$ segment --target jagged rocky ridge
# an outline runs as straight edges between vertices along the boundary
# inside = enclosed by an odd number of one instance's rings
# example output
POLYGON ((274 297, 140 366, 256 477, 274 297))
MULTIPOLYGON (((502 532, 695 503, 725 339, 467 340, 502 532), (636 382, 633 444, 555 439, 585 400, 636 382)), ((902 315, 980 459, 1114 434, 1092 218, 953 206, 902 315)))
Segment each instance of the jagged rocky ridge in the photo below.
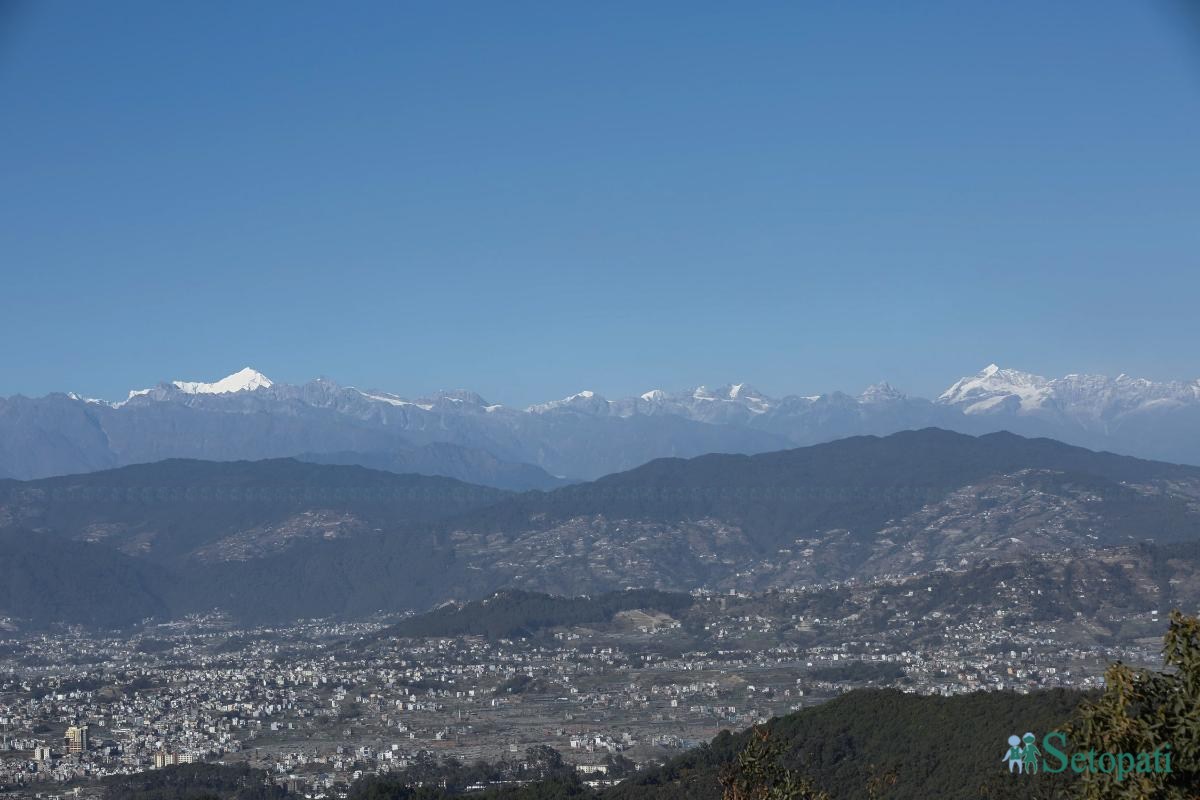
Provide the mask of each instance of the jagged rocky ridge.
POLYGON ((177 381, 131 392, 122 402, 105 402, 62 393, 34 399, 17 396, 0 400, 0 476, 25 479, 95 470, 174 457, 226 460, 298 456, 446 476, 510 489, 553 488, 566 479, 591 479, 667 456, 690 457, 712 452, 758 453, 866 434, 880 435, 932 426, 978 435, 1001 430, 1166 461, 1200 464, 1200 381, 1156 382, 1135 378, 1074 375, 1051 379, 990 365, 975 376, 961 379, 934 400, 907 396, 884 383, 855 396, 840 393, 772 398, 742 384, 672 393, 656 389, 635 397, 609 401, 591 390, 521 410, 490 403, 472 392, 454 391, 411 400, 390 393, 345 387, 323 378, 300 386, 280 384, 249 368, 212 383, 177 381))

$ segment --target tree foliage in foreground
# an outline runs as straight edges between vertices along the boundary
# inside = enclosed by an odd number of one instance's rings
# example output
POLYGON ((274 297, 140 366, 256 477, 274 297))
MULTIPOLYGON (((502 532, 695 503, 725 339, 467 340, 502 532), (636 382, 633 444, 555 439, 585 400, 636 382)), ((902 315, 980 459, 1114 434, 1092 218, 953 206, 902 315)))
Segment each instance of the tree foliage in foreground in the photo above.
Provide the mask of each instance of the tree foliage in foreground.
POLYGON ((782 762, 783 750, 770 739, 770 731, 764 727, 755 727, 747 744, 732 762, 727 763, 720 772, 719 781, 723 791, 723 800, 831 800, 829 795, 813 786, 811 782, 795 771, 784 766, 782 762))
POLYGON ((1172 800, 1200 797, 1200 619, 1173 610, 1163 649, 1165 671, 1135 670, 1119 662, 1107 669, 1105 693, 1096 701, 1084 704, 1070 730, 1072 743, 1077 751, 1095 750, 1099 752, 1128 753, 1152 752, 1170 746, 1171 773, 1134 772, 1118 782, 1111 774, 1083 772, 1080 776, 1080 796, 1086 800, 1138 800, 1151 797, 1172 800))
POLYGON ((104 779, 104 800, 211 800, 285 800, 293 796, 282 788, 270 782, 266 772, 243 765, 190 764, 175 766, 123 776, 114 776, 104 779))

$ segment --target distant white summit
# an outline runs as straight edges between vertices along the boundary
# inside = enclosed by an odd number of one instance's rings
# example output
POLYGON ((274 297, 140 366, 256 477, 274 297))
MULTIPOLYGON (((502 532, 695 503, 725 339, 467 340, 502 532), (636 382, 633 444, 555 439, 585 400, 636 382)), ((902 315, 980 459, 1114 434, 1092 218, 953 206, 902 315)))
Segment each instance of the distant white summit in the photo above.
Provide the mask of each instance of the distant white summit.
MULTIPOLYGON (((768 397, 742 382, 711 388, 703 385, 675 393, 655 389, 634 397, 610 400, 593 391, 584 390, 561 399, 527 406, 523 413, 537 416, 567 412, 589 416, 616 417, 671 415, 708 423, 744 425, 758 418, 765 421, 828 412, 829 408, 855 409, 867 416, 903 406, 953 409, 956 414, 974 418, 1004 416, 1045 418, 1048 414, 1088 425, 1103 421, 1107 431, 1110 422, 1133 413, 1186 407, 1200 410, 1200 380, 1159 382, 1132 377, 1072 374, 1052 379, 991 363, 975 375, 959 379, 932 401, 906 395, 887 382, 876 383, 855 397, 836 392, 809 396, 768 397)), ((118 408, 137 397, 161 402, 188 396, 221 396, 274 388, 289 397, 301 388, 277 385, 259 371, 248 367, 212 383, 177 380, 151 388, 131 391, 126 401, 111 404, 73 394, 71 399, 118 408)), ((387 405, 416 412, 445 413, 485 411, 489 413, 522 414, 519 410, 488 404, 482 397, 467 391, 440 392, 431 397, 411 400, 384 391, 363 391, 322 379, 309 384, 333 395, 349 392, 372 406, 387 405)), ((952 425, 953 416, 947 420, 927 411, 914 424, 952 425)), ((797 441, 808 441, 817 435, 796 437, 793 423, 767 426, 786 431, 797 441)))
MULTIPOLYGON (((117 403, 108 403, 111 407, 118 408, 139 397, 148 397, 162 400, 173 391, 191 395, 222 395, 268 388, 274 383, 263 374, 249 367, 246 367, 213 383, 175 380, 168 384, 164 383, 154 388, 131 390, 125 400, 117 403)), ((99 403, 105 402, 88 399, 88 402, 99 403)), ((78 397, 72 393, 71 397, 78 397)))
POLYGON ((1158 382, 1121 375, 1114 378, 1101 375, 1072 374, 1052 379, 991 364, 974 376, 960 379, 938 397, 937 404, 957 407, 965 414, 971 416, 1005 414, 1024 416, 1059 416, 1083 424, 1114 422, 1137 413, 1155 413, 1175 408, 1196 407, 1200 400, 1200 380, 1158 382))
POLYGON ((990 364, 977 374, 961 378, 933 400, 906 395, 884 382, 855 395, 840 392, 770 397, 741 382, 668 391, 659 389, 611 400, 592 390, 522 409, 490 404, 470 391, 451 391, 410 399, 384 391, 358 389, 321 378, 302 385, 276 383, 249 367, 214 382, 172 381, 132 392, 126 401, 109 403, 77 395, 54 395, 38 400, 0 398, 0 475, 23 478, 67 473, 170 457, 249 459, 327 452, 365 452, 449 443, 510 463, 534 464, 553 475, 590 479, 666 456, 685 457, 715 452, 751 453, 819 443, 856 435, 884 435, 900 430, 936 427, 976 434, 1002 430, 1160 460, 1200 464, 1200 381, 1153 381, 1134 377, 1073 374, 1052 378, 990 364), (4 448, 6 442, 31 442, 30 447, 4 448))
POLYGON ((535 414, 544 414, 563 409, 568 409, 595 414, 609 413, 611 403, 591 390, 584 390, 560 400, 556 400, 529 406, 525 411, 535 414))
POLYGON ((213 383, 182 381, 173 381, 172 385, 184 393, 193 394, 224 394, 268 388, 272 386, 273 382, 263 374, 249 367, 245 367, 241 370, 213 383))
POLYGON ((859 401, 863 403, 884 403, 901 401, 905 399, 905 395, 886 381, 884 381, 873 385, 864 390, 859 397, 859 401))
POLYGON ((965 406, 963 411, 968 414, 985 412, 1001 404, 1016 404, 1021 411, 1029 411, 1040 407, 1049 396, 1047 379, 1033 374, 1009 369, 1003 369, 992 362, 975 376, 960 379, 938 397, 937 403, 965 406))

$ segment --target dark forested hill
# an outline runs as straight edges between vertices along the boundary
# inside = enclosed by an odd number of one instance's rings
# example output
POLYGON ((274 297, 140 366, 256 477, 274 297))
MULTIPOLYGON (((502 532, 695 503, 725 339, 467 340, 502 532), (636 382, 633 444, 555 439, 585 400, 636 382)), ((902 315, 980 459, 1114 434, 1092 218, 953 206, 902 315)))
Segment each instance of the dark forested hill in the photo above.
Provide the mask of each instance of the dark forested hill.
POLYGON ((236 560, 279 551, 307 539, 345 539, 371 531, 411 530, 449 516, 498 501, 505 492, 438 477, 396 474, 349 465, 317 465, 284 458, 262 461, 217 462, 177 459, 110 470, 27 482, 0 482, 0 522, 71 540, 102 543, 125 553, 164 562, 195 556, 201 562, 236 560))
MULTIPOLYGON (((464 526, 506 531, 586 515, 661 521, 714 517, 742 526, 755 542, 770 548, 796 532, 837 527, 859 534, 874 532, 892 518, 907 514, 960 488, 992 476, 1026 470, 1058 472, 1060 481, 1085 481, 1097 492, 1116 499, 1132 497, 1125 485, 1177 479, 1200 482, 1200 469, 1090 451, 1047 439, 1029 439, 1003 432, 974 437, 933 428, 881 437, 862 436, 814 446, 750 456, 716 454, 690 459, 659 459, 632 470, 544 494, 524 494, 467 516, 464 526)), ((1191 528, 1173 533, 1191 534, 1191 528)), ((1174 504, 1183 513, 1182 503, 1174 504)))
POLYGON ((436 442, 409 448, 396 448, 385 451, 317 453, 307 453, 296 456, 298 460, 314 463, 355 465, 402 474, 417 474, 449 477, 466 482, 514 491, 547 490, 567 485, 569 481, 554 477, 539 466, 501 460, 485 450, 468 448, 443 442, 436 442))
POLYGON ((636 587, 681 593, 699 587, 753 591, 825 581, 1013 562, 1137 544, 1200 541, 1200 468, 1151 462, 1006 434, 972 437, 931 428, 883 437, 864 437, 755 456, 708 455, 688 460, 664 459, 586 484, 517 495, 448 479, 284 459, 250 462, 174 460, 30 482, 0 480, 0 528, 14 545, 0 553, 0 576, 19 574, 0 593, 0 616, 93 623, 221 609, 255 622, 428 608, 440 602, 482 598, 502 587, 572 596, 636 587), (80 583, 95 588, 86 610, 67 596, 80 583), (112 583, 94 574, 102 562, 130 579, 112 583))
POLYGON ((650 589, 607 593, 593 597, 558 597, 545 594, 519 591, 503 591, 483 600, 471 602, 461 606, 451 605, 405 620, 384 631, 384 636, 409 637, 479 635, 495 638, 529 635, 545 628, 609 621, 617 612, 637 609, 661 611, 670 614, 684 610, 692 604, 692 599, 688 594, 661 592, 650 589))
MULTIPOLYGON (((822 705, 773 720, 769 726, 772 739, 783 747, 786 766, 796 769, 837 800, 854 800, 868 796, 868 784, 874 777, 896 781, 881 796, 894 800, 965 797, 1028 798, 1052 781, 1064 782, 1075 776, 1010 776, 1001 761, 1008 735, 1033 731, 1039 736, 1066 723, 1085 696, 1061 690, 1022 695, 1009 693, 978 693, 948 698, 910 695, 890 690, 857 690, 822 705)), ((721 793, 717 778, 720 768, 745 746, 750 732, 722 733, 711 743, 625 781, 604 794, 605 800, 719 800, 721 793)))
POLYGON ((505 492, 438 477, 400 475, 353 466, 308 464, 286 458, 256 462, 214 462, 175 460, 29 482, 0 481, 0 613, 40 624, 57 621, 120 626, 151 615, 162 617, 220 608, 254 621, 423 607, 454 574, 453 553, 438 542, 433 522, 504 497, 505 492))
POLYGON ((480 573, 498 573, 499 584, 563 594, 605 591, 629 585, 681 591, 697 587, 755 590, 827 580, 965 567, 980 562, 1023 560, 1034 554, 1057 554, 1147 541, 1194 541, 1200 539, 1200 468, 1152 462, 1006 434, 973 437, 929 428, 882 437, 860 437, 804 448, 752 456, 710 455, 688 460, 663 458, 631 471, 550 492, 518 495, 451 520, 458 555, 480 573))
POLYGON ((85 543, 65 547, 29 530, 0 529, 0 616, 14 616, 39 627, 63 621, 99 627, 118 627, 133 624, 147 617, 164 617, 171 611, 166 598, 172 583, 167 573, 143 561, 102 545, 85 543))

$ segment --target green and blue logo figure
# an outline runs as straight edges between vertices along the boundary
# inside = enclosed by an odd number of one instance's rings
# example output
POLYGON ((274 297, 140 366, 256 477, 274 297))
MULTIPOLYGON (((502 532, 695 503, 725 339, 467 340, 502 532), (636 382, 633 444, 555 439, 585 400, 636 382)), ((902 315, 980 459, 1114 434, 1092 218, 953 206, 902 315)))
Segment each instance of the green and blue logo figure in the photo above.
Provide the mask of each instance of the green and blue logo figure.
POLYGON ((1015 771, 1019 774, 1037 773, 1041 752, 1036 743, 1036 736, 1031 732, 1026 732, 1023 737, 1012 735, 1008 738, 1008 748, 1002 760, 1008 764, 1010 773, 1015 771))
POLYGON ((1154 751, 1140 752, 1105 752, 1092 749, 1069 753, 1066 734, 1055 731, 1044 735, 1040 748, 1033 732, 1026 732, 1023 736, 1011 735, 1007 738, 1008 746, 1001 761, 1008 765, 1009 773, 1026 774, 1048 773, 1057 774, 1069 770, 1077 774, 1085 773, 1111 775, 1118 784, 1135 774, 1172 774, 1172 746, 1165 743, 1154 751), (1043 747, 1047 755, 1043 759, 1043 747))

